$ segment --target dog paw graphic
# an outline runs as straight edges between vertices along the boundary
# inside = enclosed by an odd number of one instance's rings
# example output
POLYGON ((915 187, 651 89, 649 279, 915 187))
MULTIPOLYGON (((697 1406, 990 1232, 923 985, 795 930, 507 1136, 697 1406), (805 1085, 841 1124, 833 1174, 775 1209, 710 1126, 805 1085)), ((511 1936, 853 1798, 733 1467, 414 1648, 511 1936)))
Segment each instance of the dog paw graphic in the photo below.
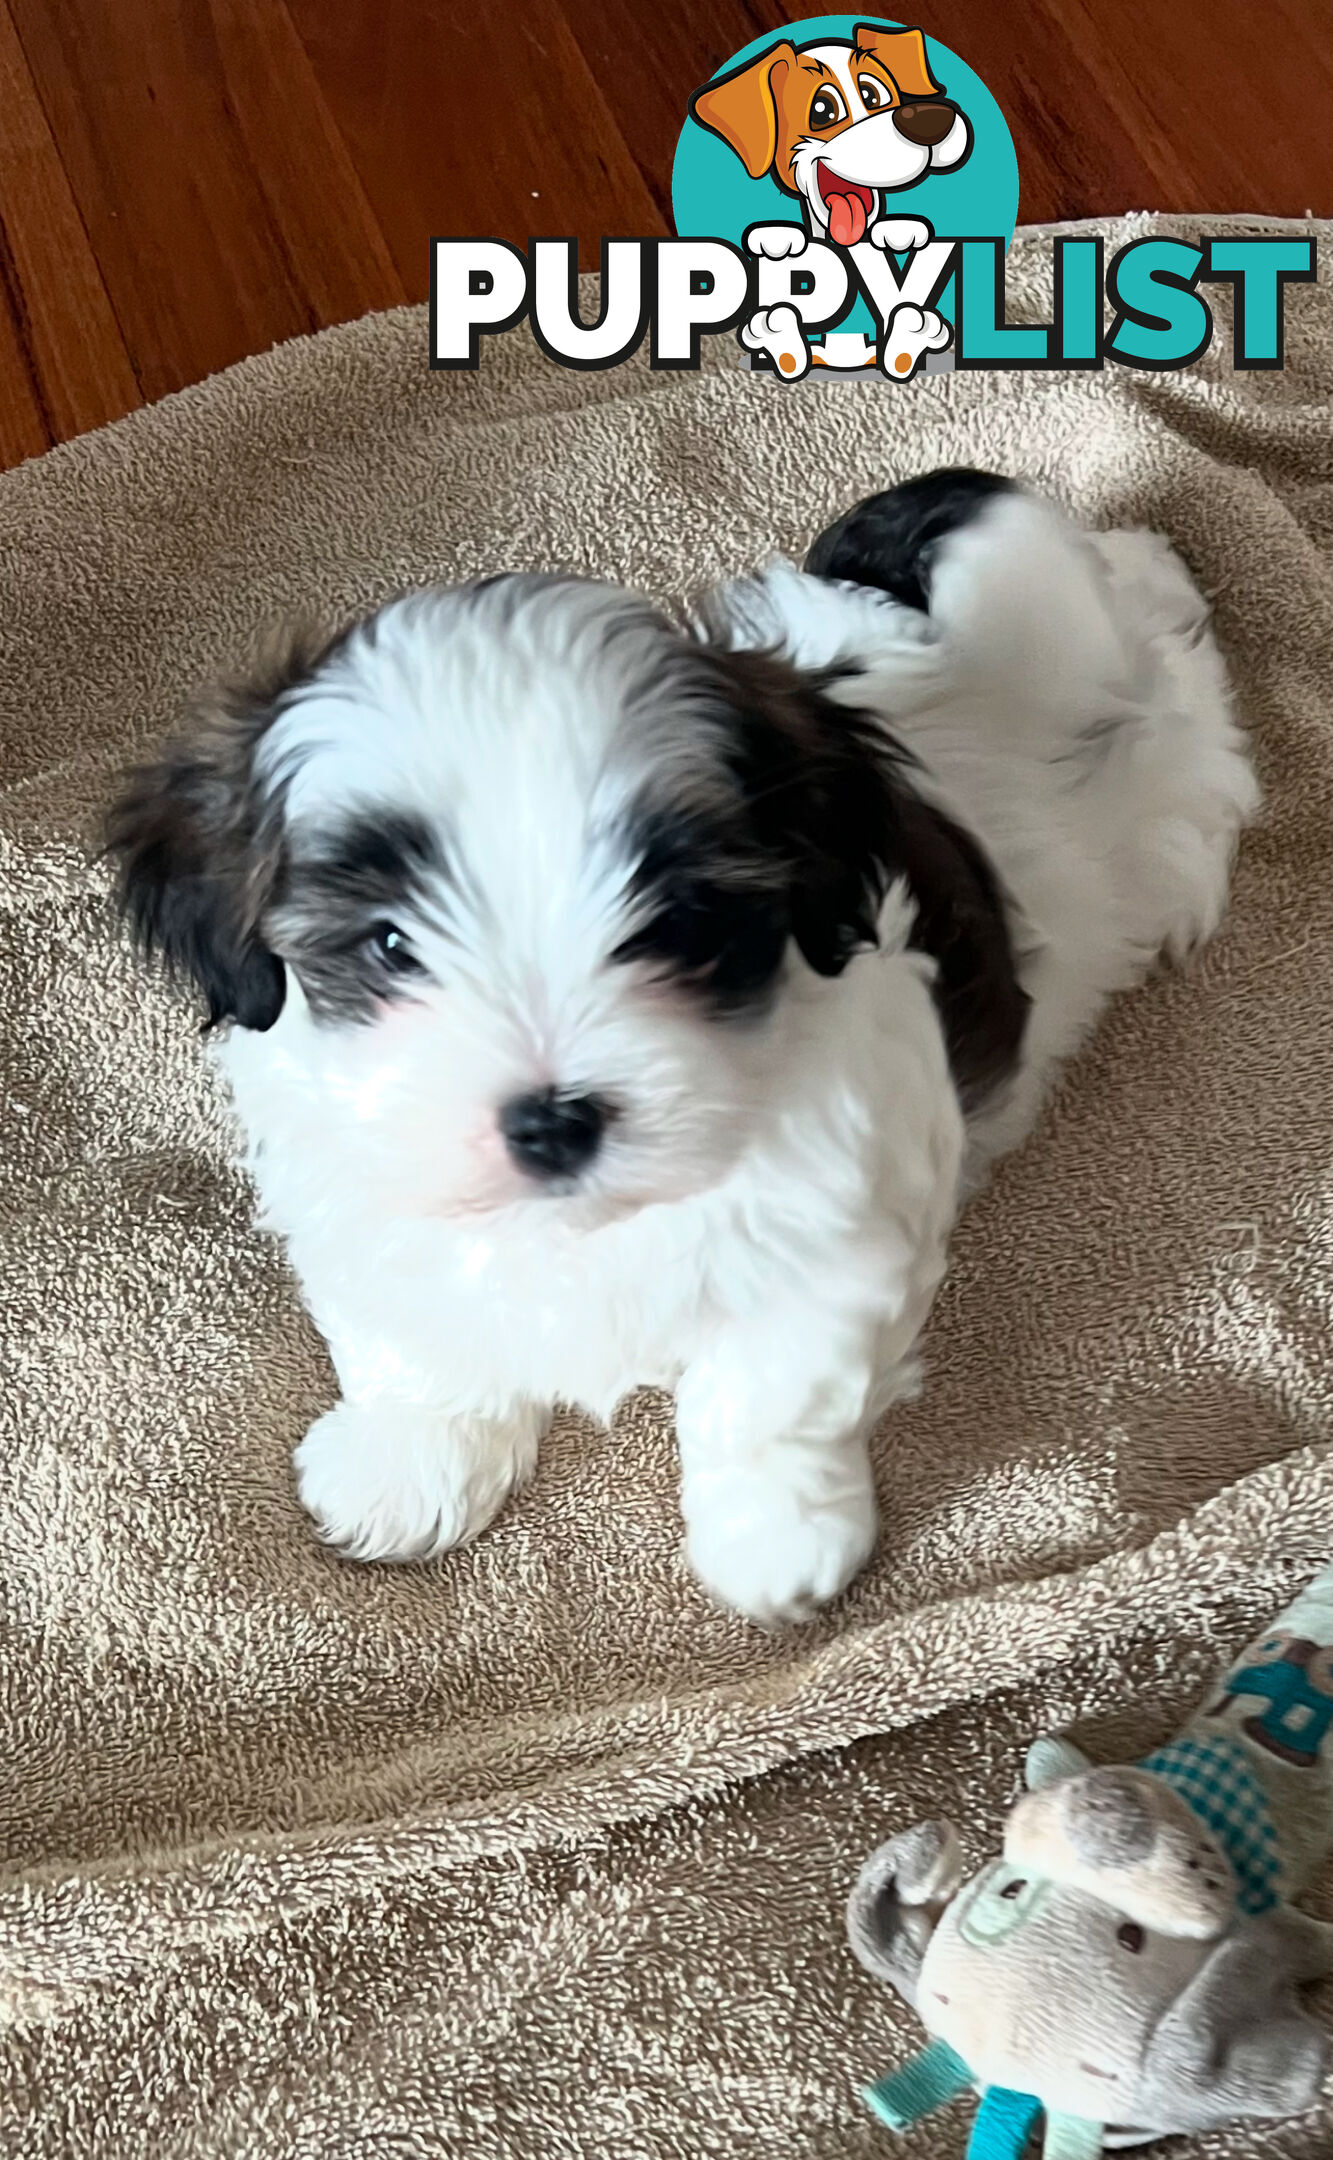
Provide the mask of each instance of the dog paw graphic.
POLYGON ((933 237, 933 229, 927 221, 911 217, 883 217, 870 227, 868 237, 872 244, 884 251, 900 254, 914 251, 926 245, 933 237))
POLYGON ((928 352, 943 349, 951 342, 952 333, 949 324, 935 311, 904 302, 894 309, 887 323, 880 351, 880 363, 884 373, 899 381, 906 381, 914 375, 928 352))
POLYGON ((744 244, 749 251, 769 260, 775 261, 797 256, 804 252, 808 243, 808 236, 803 226, 789 222, 765 224, 758 224, 748 229, 744 236, 744 244))
POLYGON ((758 310, 740 330, 741 342, 752 351, 763 351, 770 357, 776 370, 788 381, 797 380, 809 370, 811 364, 810 351, 796 310, 791 305, 780 305, 769 309, 758 310))

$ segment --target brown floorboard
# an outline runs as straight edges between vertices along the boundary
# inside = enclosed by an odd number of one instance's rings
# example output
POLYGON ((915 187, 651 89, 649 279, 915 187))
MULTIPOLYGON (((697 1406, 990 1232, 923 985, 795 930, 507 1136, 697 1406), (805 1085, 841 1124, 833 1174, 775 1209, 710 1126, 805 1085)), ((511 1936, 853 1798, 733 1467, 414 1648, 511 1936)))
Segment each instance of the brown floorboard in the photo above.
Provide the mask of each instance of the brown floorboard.
POLYGON ((8 462, 119 416, 141 402, 141 392, 93 250, 83 224, 9 9, 0 1, 0 271, 9 322, 4 344, 13 347, 0 362, 0 438, 8 462))
MULTIPOLYGON (((803 14, 794 0, 532 0, 504 13, 450 0, 0 0, 0 463, 9 464, 291 335, 424 295, 431 233, 575 234, 585 268, 595 264, 601 234, 669 231, 671 167, 689 92, 746 40, 803 14)), ((923 26, 969 59, 1001 103, 1017 142, 1025 220, 1111 215, 1127 208, 1333 214, 1333 0, 1024 0, 934 0, 923 26)))

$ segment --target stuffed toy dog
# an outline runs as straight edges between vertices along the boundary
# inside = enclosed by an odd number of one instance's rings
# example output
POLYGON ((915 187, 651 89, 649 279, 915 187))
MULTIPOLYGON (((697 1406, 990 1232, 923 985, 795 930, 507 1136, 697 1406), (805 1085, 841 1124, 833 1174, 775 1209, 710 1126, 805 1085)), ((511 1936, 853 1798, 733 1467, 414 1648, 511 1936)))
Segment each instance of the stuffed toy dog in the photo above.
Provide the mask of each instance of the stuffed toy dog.
POLYGON ((975 2160, 1017 2160, 1045 2113, 1045 2160, 1085 2160, 1102 2149, 1213 2126, 1233 2117, 1275 2117, 1309 2107, 1321 2086, 1329 2039, 1297 1999, 1300 1987, 1333 1970, 1333 1930, 1293 1906, 1333 1841, 1333 1572, 1330 1567, 1243 1656, 1180 1736, 1138 1764, 1094 1767, 1066 1740, 1039 1740, 1027 1756, 1026 1790, 1008 1814, 1001 1857, 964 1882, 955 1834, 947 1823, 922 1823, 882 1845, 863 1867, 847 1908, 851 1947, 870 1972, 891 1982, 916 2010, 933 2045, 865 2096, 884 2122, 899 2129, 970 2085, 983 2094, 968 2150, 975 2160))

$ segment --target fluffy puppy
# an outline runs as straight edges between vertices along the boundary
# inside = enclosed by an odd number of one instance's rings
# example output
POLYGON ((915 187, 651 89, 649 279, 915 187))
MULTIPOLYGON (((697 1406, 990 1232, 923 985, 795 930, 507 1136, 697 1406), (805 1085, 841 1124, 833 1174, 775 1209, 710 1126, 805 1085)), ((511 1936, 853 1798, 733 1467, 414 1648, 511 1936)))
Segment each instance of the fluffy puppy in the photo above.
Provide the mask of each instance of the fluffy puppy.
POLYGON ((1140 532, 1084 536, 1048 505, 982 473, 930 474, 861 505, 815 544, 804 570, 782 561, 714 594, 684 627, 632 592, 572 577, 502 576, 404 595, 326 644, 296 641, 246 685, 203 700, 179 742, 130 780, 110 822, 125 907, 141 943, 201 989, 244 1127, 268 1224, 282 1234, 343 1390, 295 1450, 300 1494, 325 1538, 359 1559, 423 1558, 477 1533, 530 1469, 557 1397, 604 1415, 639 1382, 675 1388, 688 1559, 717 1598, 765 1623, 800 1615, 835 1595, 866 1560, 877 1536, 868 1430, 914 1383, 914 1346, 942 1273, 961 1194, 997 1151, 1027 1134, 1055 1062, 1080 1043, 1110 995, 1212 931, 1223 908, 1235 836, 1256 795, 1202 601, 1166 543, 1140 532))

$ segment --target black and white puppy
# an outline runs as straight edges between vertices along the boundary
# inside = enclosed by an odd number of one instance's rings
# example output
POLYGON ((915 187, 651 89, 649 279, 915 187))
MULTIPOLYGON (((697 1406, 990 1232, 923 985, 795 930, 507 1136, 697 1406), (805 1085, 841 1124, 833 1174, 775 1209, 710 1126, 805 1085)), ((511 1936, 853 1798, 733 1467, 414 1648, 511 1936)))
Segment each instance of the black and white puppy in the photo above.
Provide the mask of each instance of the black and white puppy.
POLYGON ((817 542, 803 570, 783 561, 713 594, 684 628, 637 594, 572 577, 507 576, 406 594, 324 646, 296 643, 248 685, 202 702, 183 738, 129 782, 110 825, 128 915, 142 943, 202 988, 250 1148, 267 1221, 284 1238, 343 1389, 295 1450, 300 1493, 326 1539, 366 1560, 430 1556, 479 1531, 531 1467, 557 1398, 605 1414, 639 1382, 675 1388, 688 1557, 714 1595, 764 1623, 801 1614, 841 1590, 876 1542, 868 1430, 914 1383, 914 1347, 941 1275, 961 1195, 993 1156, 1028 1133, 1055 1063, 1083 1039, 1110 995, 1212 931, 1223 909, 1236 833, 1257 796, 1203 603, 1168 544, 1145 533, 1081 534, 1049 505, 993 477, 964 471, 929 474, 861 505, 817 542))

